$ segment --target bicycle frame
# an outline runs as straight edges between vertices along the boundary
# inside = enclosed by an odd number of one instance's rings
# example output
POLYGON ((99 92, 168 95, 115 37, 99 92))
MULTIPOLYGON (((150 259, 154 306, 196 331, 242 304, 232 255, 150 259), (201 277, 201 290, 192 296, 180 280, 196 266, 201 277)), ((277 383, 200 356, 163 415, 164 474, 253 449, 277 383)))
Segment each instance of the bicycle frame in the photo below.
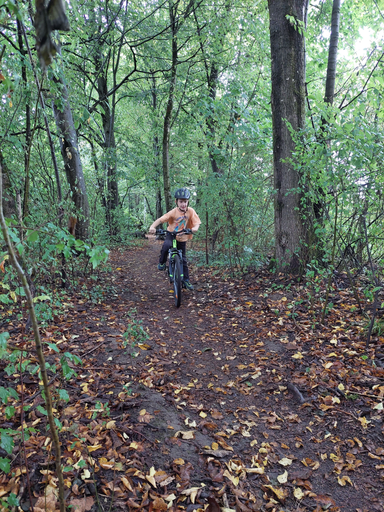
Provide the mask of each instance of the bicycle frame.
POLYGON ((175 303, 176 307, 180 307, 181 301, 181 290, 184 286, 183 261, 183 255, 182 250, 177 248, 177 236, 183 233, 191 234, 191 230, 183 230, 183 232, 169 232, 162 230, 158 231, 159 236, 163 237, 168 233, 170 233, 172 238, 172 245, 168 251, 168 272, 169 278, 171 283, 173 283, 175 303))
MULTIPOLYGON (((183 260, 182 253, 181 249, 177 249, 177 244, 176 235, 174 235, 172 241, 172 247, 169 249, 168 254, 168 258, 169 264, 168 271, 171 283, 172 281, 173 283, 173 275, 174 263, 175 255, 178 254, 181 262, 181 264, 183 260)), ((182 281, 183 279, 183 272, 181 275, 182 281)))

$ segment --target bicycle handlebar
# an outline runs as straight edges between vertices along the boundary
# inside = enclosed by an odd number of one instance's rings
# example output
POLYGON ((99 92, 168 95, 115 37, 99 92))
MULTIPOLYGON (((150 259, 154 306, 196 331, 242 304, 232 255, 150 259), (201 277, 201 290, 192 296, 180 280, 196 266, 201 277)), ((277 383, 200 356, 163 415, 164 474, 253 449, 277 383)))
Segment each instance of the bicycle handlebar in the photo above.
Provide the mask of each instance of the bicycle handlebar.
POLYGON ((193 234, 192 230, 188 228, 185 229, 178 232, 170 232, 166 230, 160 229, 156 231, 156 235, 161 235, 159 236, 165 235, 168 233, 170 233, 175 236, 193 234))

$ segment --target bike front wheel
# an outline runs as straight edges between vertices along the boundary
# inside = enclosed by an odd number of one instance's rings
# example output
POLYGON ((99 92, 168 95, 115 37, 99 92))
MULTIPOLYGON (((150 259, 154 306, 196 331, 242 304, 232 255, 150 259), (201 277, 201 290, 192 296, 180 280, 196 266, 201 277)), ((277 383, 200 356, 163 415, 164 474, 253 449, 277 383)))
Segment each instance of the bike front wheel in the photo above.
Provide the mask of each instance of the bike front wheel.
POLYGON ((182 278, 182 270, 180 258, 178 255, 175 255, 173 262, 173 276, 174 298, 176 307, 180 307, 181 301, 182 278))

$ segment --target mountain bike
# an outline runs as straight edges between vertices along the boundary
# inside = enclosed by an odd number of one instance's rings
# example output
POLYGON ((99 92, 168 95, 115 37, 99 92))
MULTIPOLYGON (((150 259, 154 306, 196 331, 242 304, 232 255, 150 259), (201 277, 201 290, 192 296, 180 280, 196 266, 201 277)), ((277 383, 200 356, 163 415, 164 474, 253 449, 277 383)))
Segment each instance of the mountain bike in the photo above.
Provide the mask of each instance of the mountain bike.
POLYGON ((164 230, 159 230, 155 233, 159 239, 164 239, 167 233, 171 234, 172 238, 172 245, 168 252, 168 263, 167 270, 169 278, 174 290, 174 298, 176 307, 180 307, 181 303, 181 290, 183 286, 184 275, 183 274, 183 258, 181 249, 177 249, 177 236, 184 234, 192 234, 191 229, 186 229, 179 232, 175 232, 171 233, 164 230))

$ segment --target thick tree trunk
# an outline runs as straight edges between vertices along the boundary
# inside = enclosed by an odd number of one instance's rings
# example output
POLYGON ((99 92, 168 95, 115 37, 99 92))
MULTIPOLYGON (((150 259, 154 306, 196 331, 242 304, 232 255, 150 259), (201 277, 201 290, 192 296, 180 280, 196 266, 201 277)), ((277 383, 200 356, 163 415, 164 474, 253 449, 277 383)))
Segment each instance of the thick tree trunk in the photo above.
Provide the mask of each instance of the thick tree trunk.
POLYGON ((63 110, 59 109, 55 102, 53 102, 53 108, 56 125, 58 129, 62 156, 64 161, 66 176, 71 189, 72 197, 76 208, 78 219, 76 226, 76 236, 80 239, 85 240, 88 238, 89 222, 90 213, 87 193, 78 146, 77 134, 74 125, 72 113, 68 98, 68 91, 64 82, 60 81, 63 110))
POLYGON ((306 255, 307 229, 303 219, 302 195, 299 189, 299 183, 300 175, 290 162, 295 148, 295 143, 290 133, 287 123, 296 131, 304 127, 305 119, 305 51, 303 30, 306 20, 308 0, 269 0, 271 55, 273 140, 275 204, 275 257, 278 270, 295 273, 299 272, 305 262, 306 255))

